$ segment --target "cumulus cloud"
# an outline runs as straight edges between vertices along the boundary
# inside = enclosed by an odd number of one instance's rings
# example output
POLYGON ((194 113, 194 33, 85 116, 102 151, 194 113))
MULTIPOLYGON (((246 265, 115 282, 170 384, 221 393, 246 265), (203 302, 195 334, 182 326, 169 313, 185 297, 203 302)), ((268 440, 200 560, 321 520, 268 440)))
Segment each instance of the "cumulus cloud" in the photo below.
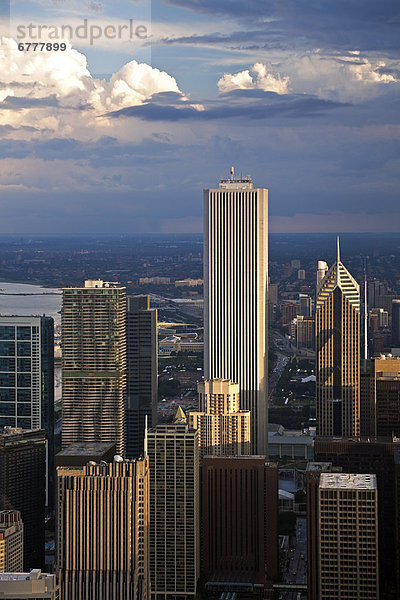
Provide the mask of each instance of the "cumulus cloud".
POLYGON ((265 64, 260 63, 256 63, 249 69, 239 72, 235 74, 225 73, 222 78, 218 81, 218 88, 221 93, 228 93, 234 90, 241 89, 259 89, 268 92, 272 92, 283 95, 289 93, 289 77, 283 77, 278 73, 274 73, 270 71, 270 67, 265 64))
POLYGON ((0 62, 7 66, 0 75, 0 102, 10 97, 43 98, 55 95, 60 106, 71 108, 85 106, 99 113, 141 104, 157 93, 168 92, 181 93, 175 79, 168 74, 143 63, 139 63, 134 60, 126 64, 107 81, 94 78, 88 70, 86 56, 68 46, 66 52, 19 52, 15 40, 2 38, 0 49, 0 62))

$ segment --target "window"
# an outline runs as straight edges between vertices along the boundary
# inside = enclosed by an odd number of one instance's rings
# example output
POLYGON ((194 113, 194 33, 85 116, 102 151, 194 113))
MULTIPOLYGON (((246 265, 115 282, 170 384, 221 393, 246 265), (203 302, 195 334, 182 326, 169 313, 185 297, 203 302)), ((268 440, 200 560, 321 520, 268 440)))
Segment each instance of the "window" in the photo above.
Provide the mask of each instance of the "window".
POLYGON ((20 340, 30 340, 31 338, 31 328, 28 326, 21 326, 17 327, 17 339, 20 340))
POLYGON ((3 340, 11 340, 15 339, 15 330, 14 326, 0 326, 0 339, 3 340))

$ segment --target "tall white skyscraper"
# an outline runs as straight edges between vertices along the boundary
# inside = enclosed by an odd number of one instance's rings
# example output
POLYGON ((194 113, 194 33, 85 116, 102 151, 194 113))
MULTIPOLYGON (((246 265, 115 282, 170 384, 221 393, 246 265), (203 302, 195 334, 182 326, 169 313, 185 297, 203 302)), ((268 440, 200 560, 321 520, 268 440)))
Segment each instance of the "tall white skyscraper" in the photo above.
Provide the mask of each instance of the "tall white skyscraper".
POLYGON ((232 169, 230 178, 221 180, 219 188, 204 190, 204 308, 205 330, 205 379, 227 379, 240 384, 241 409, 251 410, 251 437, 253 452, 263 454, 267 453, 268 429, 267 398, 268 356, 267 325, 268 247, 268 189, 255 189, 249 176, 236 178, 232 169))

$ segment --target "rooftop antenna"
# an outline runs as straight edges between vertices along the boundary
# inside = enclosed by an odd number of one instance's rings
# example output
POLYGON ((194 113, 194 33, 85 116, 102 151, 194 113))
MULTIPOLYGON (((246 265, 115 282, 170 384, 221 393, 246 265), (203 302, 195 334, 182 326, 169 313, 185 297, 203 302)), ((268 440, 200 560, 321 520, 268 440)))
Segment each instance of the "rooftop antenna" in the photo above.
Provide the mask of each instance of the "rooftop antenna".
POLYGON ((339 236, 337 236, 337 251, 336 262, 339 263, 340 261, 340 243, 339 236))
POLYGON ((367 292, 367 278, 366 265, 365 263, 365 267, 364 290, 364 360, 368 360, 368 315, 367 292))

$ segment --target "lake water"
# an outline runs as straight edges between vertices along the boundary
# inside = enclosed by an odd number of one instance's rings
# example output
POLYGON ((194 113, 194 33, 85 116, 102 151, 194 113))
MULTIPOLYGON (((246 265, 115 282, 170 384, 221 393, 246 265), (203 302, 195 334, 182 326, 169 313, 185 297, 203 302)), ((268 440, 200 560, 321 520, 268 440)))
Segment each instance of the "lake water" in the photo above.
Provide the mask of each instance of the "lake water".
POLYGON ((41 286, 28 284, 0 282, 0 315, 6 316, 8 315, 39 316, 44 315, 54 317, 55 324, 59 324, 61 320, 60 310, 62 301, 61 290, 53 288, 44 288, 41 286))

